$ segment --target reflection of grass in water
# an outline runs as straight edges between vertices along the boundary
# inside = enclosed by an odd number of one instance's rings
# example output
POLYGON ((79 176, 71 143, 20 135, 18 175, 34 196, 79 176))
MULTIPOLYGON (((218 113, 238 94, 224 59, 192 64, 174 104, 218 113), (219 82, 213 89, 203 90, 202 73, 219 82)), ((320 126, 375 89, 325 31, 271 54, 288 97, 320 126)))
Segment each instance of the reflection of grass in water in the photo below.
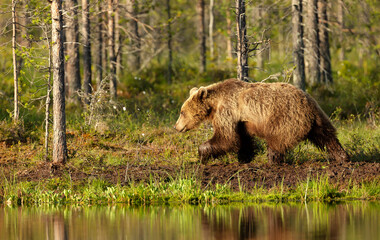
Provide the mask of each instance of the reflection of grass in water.
POLYGON ((122 204, 86 206, 65 205, 67 206, 43 205, 36 207, 27 207, 19 208, 5 207, 3 211, 6 217, 6 222, 11 222, 21 230, 31 233, 25 230, 32 228, 34 233, 43 235, 47 229, 58 223, 56 219, 61 219, 66 226, 70 236, 81 236, 81 239, 94 236, 98 238, 105 237, 115 239, 121 235, 127 236, 133 239, 164 239, 185 236, 181 239, 190 239, 211 238, 206 236, 214 236, 215 240, 219 236, 231 236, 231 239, 237 239, 244 236, 254 236, 261 237, 270 236, 285 237, 288 233, 294 239, 319 239, 324 235, 323 239, 338 238, 345 235, 353 239, 372 239, 378 232, 378 221, 380 217, 380 204, 376 202, 353 201, 348 203, 332 203, 327 204, 317 203, 302 204, 293 202, 282 204, 271 202, 259 203, 242 203, 236 202, 226 205, 205 205, 199 206, 176 204, 168 206, 133 206, 122 204), (16 222, 18 218, 25 220, 16 222), (97 226, 95 230, 92 226, 97 226))

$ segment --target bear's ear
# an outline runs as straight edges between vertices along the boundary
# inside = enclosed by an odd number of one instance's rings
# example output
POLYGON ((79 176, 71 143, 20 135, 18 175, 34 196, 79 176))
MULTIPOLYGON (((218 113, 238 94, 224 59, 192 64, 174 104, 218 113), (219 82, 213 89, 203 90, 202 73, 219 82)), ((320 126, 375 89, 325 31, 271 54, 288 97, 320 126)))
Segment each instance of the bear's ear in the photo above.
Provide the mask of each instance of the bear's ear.
POLYGON ((199 89, 195 87, 191 89, 189 93, 190 93, 191 96, 195 91, 196 91, 199 89))
POLYGON ((202 100, 206 99, 208 92, 206 88, 204 87, 200 87, 197 93, 198 98, 201 100, 202 100))

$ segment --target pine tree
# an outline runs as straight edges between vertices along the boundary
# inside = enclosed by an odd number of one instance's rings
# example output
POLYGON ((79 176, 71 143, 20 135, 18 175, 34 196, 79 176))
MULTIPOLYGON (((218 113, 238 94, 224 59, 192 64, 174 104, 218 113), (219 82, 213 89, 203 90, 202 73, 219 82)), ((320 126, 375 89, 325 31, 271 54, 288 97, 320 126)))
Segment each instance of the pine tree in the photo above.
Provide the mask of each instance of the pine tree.
POLYGON ((302 15, 303 9, 302 0, 292 0, 292 24, 293 46, 293 57, 294 63, 296 67, 293 73, 293 81, 296 86, 305 91, 305 72, 304 55, 303 30, 303 19, 302 15))
POLYGON ((63 28, 62 5, 62 0, 53 0, 51 3, 52 31, 52 54, 53 76, 53 146, 53 162, 57 164, 57 163, 62 164, 66 163, 67 159, 66 130, 65 103, 65 94, 64 71, 63 37, 63 28))
POLYGON ((238 63, 237 78, 243 81, 248 81, 248 70, 249 72, 248 63, 248 54, 249 54, 247 34, 246 21, 246 17, 245 0, 236 0, 236 11, 237 33, 237 47, 238 63))
POLYGON ((80 64, 79 53, 79 37, 78 12, 78 0, 66 0, 65 3, 66 15, 65 19, 66 27, 66 50, 68 58, 66 66, 67 66, 66 72, 67 76, 68 84, 69 90, 68 88, 69 99, 79 102, 79 97, 76 92, 81 88, 80 64))
POLYGON ((91 32, 90 21, 90 9, 89 0, 82 0, 82 11, 83 33, 82 31, 83 37, 83 90, 84 94, 85 92, 86 98, 86 103, 88 103, 88 101, 87 97, 92 91, 92 76, 91 67, 92 63, 91 54, 91 43, 90 36, 91 32))

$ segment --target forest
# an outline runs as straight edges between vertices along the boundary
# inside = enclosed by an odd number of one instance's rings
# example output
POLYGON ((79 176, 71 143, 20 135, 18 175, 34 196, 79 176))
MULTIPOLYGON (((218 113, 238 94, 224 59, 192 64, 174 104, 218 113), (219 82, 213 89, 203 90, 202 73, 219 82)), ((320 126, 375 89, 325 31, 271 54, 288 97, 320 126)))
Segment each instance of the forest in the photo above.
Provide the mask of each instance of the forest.
POLYGON ((0 8, 0 203, 22 204, 31 203, 89 203, 124 202, 133 204, 178 201, 189 203, 225 202, 246 200, 301 201, 330 201, 340 199, 380 199, 380 24, 380 2, 376 0, 233 0, 80 0, 1 0, 0 8), (229 154, 205 164, 199 163, 198 146, 213 135, 211 124, 203 124, 198 129, 184 133, 177 133, 173 128, 183 103, 188 98, 190 89, 215 83, 232 77, 249 82, 285 82, 295 85, 315 98, 337 129, 339 141, 350 156, 351 162, 341 163, 330 161, 327 154, 306 141, 287 153, 285 163, 278 165, 267 164, 265 141, 257 139, 259 149, 254 161, 246 164, 239 163, 235 154, 229 154))

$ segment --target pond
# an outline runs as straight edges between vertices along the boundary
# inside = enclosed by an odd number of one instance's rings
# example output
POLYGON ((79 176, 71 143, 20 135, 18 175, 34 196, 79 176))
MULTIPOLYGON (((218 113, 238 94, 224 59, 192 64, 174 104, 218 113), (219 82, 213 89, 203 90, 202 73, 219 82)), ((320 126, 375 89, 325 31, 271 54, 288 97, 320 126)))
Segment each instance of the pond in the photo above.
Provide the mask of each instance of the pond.
POLYGON ((77 207, 73 206, 56 207, 52 206, 26 207, 18 207, 0 206, 0 239, 26 239, 30 240, 35 239, 175 239, 307 239, 380 239, 380 202, 350 202, 350 203, 332 204, 327 205, 318 203, 304 204, 272 204, 268 203, 256 204, 238 204, 215 206, 193 206, 189 205, 171 206, 149 206, 133 207, 122 205, 77 207))

